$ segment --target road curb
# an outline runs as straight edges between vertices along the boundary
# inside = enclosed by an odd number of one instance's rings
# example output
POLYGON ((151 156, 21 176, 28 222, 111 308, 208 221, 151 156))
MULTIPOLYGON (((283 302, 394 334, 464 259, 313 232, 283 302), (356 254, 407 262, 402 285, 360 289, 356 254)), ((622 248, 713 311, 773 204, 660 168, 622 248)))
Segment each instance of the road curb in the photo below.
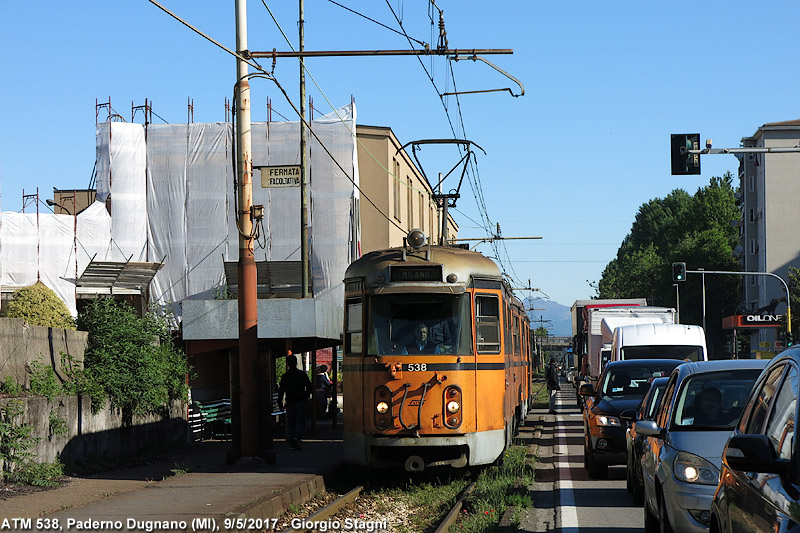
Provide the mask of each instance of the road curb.
POLYGON ((528 512, 524 520, 520 525, 520 530, 540 532, 553 531, 556 527, 556 516, 555 471, 552 461, 553 453, 552 445, 541 445, 542 437, 544 432, 540 424, 552 424, 556 421, 554 415, 537 413, 532 416, 532 422, 538 426, 533 432, 533 436, 528 455, 536 457, 534 476, 534 482, 527 488, 533 496, 533 506, 528 512))

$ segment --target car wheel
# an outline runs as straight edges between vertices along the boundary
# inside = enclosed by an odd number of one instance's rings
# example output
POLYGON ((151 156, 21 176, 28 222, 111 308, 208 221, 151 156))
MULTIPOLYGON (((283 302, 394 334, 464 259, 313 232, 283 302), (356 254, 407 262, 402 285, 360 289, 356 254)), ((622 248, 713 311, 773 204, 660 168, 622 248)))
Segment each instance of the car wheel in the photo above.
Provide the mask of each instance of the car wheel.
POLYGON ((645 533, 658 533, 660 530, 659 522, 656 516, 652 512, 646 502, 644 505, 644 525, 645 533))
POLYGON ((594 454, 587 444, 585 446, 585 466, 591 479, 606 479, 608 475, 608 466, 599 462, 595 459, 594 454))
POLYGON ((660 533, 673 533, 673 530, 670 524, 665 501, 663 494, 660 495, 659 504, 660 533))

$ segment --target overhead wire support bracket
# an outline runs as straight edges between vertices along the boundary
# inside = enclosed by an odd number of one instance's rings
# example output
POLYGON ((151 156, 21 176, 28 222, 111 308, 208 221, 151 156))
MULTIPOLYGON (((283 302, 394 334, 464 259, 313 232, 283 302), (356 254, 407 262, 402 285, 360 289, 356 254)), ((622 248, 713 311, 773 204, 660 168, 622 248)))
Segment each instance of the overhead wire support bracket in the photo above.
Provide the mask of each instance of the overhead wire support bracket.
POLYGON ((510 88, 490 89, 486 90, 464 91, 442 93, 442 96, 450 95, 467 94, 508 91, 513 97, 523 96, 525 92, 523 83, 499 67, 484 58, 473 53, 470 57, 460 57, 456 53, 451 59, 455 61, 466 60, 480 60, 510 79, 519 85, 520 89, 520 94, 515 94, 510 88))
POLYGON ((257 51, 249 51, 249 58, 290 58, 325 57, 382 56, 417 56, 438 55, 458 57, 458 55, 471 54, 470 59, 474 57, 486 61, 486 60, 477 56, 477 54, 487 55, 500 54, 513 54, 513 49, 435 49, 428 48, 416 50, 361 50, 327 51, 269 51, 265 52, 257 51))

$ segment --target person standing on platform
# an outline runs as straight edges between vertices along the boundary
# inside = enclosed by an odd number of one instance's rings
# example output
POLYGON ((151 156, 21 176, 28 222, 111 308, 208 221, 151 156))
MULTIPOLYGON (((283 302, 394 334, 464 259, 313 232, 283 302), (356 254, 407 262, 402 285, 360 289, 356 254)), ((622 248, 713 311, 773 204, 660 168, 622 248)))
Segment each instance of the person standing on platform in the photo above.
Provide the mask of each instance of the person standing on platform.
POLYGON ((281 410, 285 408, 286 414, 287 436, 291 449, 301 450, 301 441, 305 427, 306 409, 307 402, 314 390, 307 373, 297 367, 297 356, 289 354, 286 358, 287 371, 281 378, 278 391, 278 405, 281 410))
POLYGON ((545 375, 547 388, 549 393, 549 414, 555 414, 555 403, 556 395, 560 388, 556 360, 556 356, 551 356, 550 360, 546 369, 546 373, 545 375))
POLYGON ((327 365, 323 364, 318 366, 317 381, 317 414, 318 418, 325 418, 328 410, 328 399, 331 395, 332 389, 332 382, 328 376, 327 371, 327 365))

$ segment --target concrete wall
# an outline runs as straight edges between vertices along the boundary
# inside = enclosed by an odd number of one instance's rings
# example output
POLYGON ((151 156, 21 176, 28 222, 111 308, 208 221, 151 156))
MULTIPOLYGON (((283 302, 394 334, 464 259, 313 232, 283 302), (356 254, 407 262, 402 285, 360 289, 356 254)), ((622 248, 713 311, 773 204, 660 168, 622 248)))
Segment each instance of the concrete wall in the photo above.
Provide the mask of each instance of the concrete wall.
POLYGON ((36 455, 36 462, 51 462, 60 456, 62 463, 71 464, 90 461, 95 458, 111 459, 139 454, 152 450, 178 447, 186 441, 186 402, 174 402, 165 416, 134 417, 134 426, 123 428, 121 414, 107 407, 96 414, 92 414, 90 398, 81 396, 59 396, 50 401, 43 397, 0 398, 0 408, 6 407, 11 402, 21 402, 23 413, 15 420, 17 424, 27 423, 34 427, 32 435, 40 440, 30 451, 36 455), (53 435, 50 429, 51 413, 53 418, 58 418, 66 422, 67 432, 61 435, 53 435))
POLYGON ((44 364, 52 365, 57 375, 64 378, 61 362, 61 352, 70 353, 77 361, 82 361, 88 338, 87 332, 31 325, 23 319, 17 318, 0 318, 0 382, 10 375, 16 382, 28 387, 30 382, 30 374, 25 370, 30 363, 37 360, 44 364))

